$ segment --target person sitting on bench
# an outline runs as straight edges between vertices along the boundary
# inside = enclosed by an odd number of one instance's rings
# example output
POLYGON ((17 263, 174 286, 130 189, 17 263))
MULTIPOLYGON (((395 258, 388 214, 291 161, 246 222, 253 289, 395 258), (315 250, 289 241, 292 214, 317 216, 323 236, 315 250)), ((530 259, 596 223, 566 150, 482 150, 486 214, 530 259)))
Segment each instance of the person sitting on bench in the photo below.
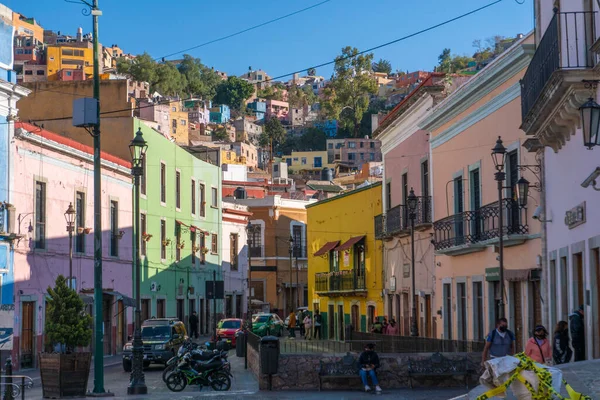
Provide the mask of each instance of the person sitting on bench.
POLYGON ((376 369, 379 368, 380 364, 379 358, 377 354, 374 350, 376 346, 372 343, 368 343, 365 347, 364 351, 360 354, 358 362, 360 368, 359 373, 360 376, 365 389, 368 393, 371 389, 368 384, 368 376, 370 376, 372 382, 375 386, 376 392, 381 392, 382 390, 378 384, 378 380, 376 374, 376 369))

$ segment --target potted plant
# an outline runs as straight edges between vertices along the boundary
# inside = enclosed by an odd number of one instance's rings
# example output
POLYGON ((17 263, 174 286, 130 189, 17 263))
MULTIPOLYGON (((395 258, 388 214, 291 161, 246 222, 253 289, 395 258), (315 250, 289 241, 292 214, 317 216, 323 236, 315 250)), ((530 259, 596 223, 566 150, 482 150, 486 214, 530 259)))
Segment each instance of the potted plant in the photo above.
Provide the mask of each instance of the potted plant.
POLYGON ((146 242, 148 242, 152 237, 152 235, 144 232, 142 235, 143 240, 146 242))
POLYGON ((92 317, 85 313, 84 303, 75 290, 71 289, 67 286, 67 279, 60 274, 56 280, 54 288, 48 287, 48 304, 46 316, 45 332, 55 352, 51 353, 39 353, 40 373, 44 398, 79 397, 84 397, 86 394, 91 362, 91 352, 76 352, 76 347, 85 347, 89 345, 92 337, 92 317))
POLYGON ((207 247, 202 247, 201 251, 203 255, 206 255, 209 251, 207 247))

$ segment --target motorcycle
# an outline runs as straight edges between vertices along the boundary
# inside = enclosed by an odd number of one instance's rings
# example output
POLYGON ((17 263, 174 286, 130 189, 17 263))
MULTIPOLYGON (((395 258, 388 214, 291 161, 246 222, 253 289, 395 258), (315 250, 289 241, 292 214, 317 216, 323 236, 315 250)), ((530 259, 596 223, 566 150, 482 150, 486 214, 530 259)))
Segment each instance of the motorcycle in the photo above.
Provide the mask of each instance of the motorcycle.
POLYGON ((216 354, 213 358, 207 361, 195 362, 192 358, 192 353, 186 353, 178 364, 176 370, 172 372, 167 376, 166 383, 168 389, 174 392, 180 392, 184 390, 187 385, 198 385, 200 389, 205 386, 210 386, 216 391, 228 391, 231 387, 231 383, 230 374, 224 368, 226 364, 223 361, 220 354, 216 354))
POLYGON ((166 383, 167 378, 170 373, 175 370, 185 354, 191 353, 191 360, 195 362, 200 361, 207 361, 218 355, 220 356, 224 363, 224 369, 228 375, 232 377, 230 364, 227 360, 227 352, 215 350, 213 351, 208 351, 204 348, 190 341, 188 341, 181 346, 176 356, 172 357, 167 363, 162 375, 162 379, 166 383))
POLYGON ((182 344, 182 345, 179 349, 176 355, 170 358, 165 365, 165 368, 163 372, 162 377, 163 381, 166 382, 166 379, 170 372, 171 372, 175 369, 182 358, 186 353, 199 349, 203 349, 202 347, 188 339, 182 344))

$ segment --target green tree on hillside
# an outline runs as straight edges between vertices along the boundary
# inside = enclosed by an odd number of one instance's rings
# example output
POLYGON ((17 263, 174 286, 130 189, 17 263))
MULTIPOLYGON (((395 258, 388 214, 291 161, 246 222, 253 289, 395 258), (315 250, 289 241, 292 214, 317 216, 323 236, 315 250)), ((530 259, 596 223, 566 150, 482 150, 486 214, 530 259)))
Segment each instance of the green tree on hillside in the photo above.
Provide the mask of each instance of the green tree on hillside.
POLYGON ((389 75, 392 71, 392 66, 390 62, 390 61, 380 58, 379 61, 375 62, 372 63, 372 70, 375 72, 385 73, 389 75))
POLYGON ((254 85, 246 81, 234 76, 230 76, 226 81, 222 81, 216 88, 216 94, 213 101, 217 104, 227 104, 231 109, 239 112, 245 108, 244 105, 246 100, 251 97, 254 92, 254 85))
POLYGON ((310 76, 316 76, 316 69, 314 68, 309 68, 307 71, 307 75, 310 76))
POLYGON ((300 87, 296 85, 292 85, 288 90, 288 101, 291 107, 300 108, 311 105, 317 102, 317 97, 314 93, 311 86, 307 85, 300 87))

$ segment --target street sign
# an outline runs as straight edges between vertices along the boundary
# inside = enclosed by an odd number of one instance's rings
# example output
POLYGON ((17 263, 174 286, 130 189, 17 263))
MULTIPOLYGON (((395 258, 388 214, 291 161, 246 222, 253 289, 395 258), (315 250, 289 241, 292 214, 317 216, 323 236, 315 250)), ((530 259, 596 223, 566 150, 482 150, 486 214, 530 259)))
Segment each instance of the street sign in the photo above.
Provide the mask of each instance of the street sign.
POLYGON ((486 281, 490 282, 495 281, 500 281, 500 268, 498 267, 494 267, 490 268, 486 268, 485 271, 485 277, 486 281))

